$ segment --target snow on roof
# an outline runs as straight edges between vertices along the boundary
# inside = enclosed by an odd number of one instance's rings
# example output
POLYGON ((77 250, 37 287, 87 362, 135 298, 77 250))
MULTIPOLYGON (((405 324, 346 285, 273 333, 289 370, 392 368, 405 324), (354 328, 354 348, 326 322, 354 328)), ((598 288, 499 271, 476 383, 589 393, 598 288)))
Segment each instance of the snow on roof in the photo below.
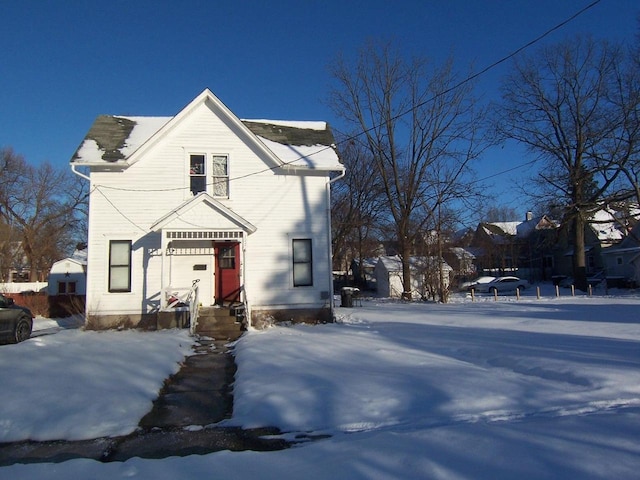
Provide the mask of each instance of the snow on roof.
POLYGON ((327 126, 327 123, 323 121, 297 121, 279 120, 257 119, 242 119, 241 121, 245 123, 249 122, 267 124, 301 129, 320 130, 318 131, 326 130, 327 126))
POLYGON ((265 145, 270 150, 287 165, 316 169, 342 169, 343 167, 335 150, 331 146, 318 144, 313 146, 295 145, 286 145, 257 136, 265 145))
POLYGON ((70 258, 71 258, 85 265, 87 264, 87 256, 88 252, 86 248, 84 249, 76 249, 73 253, 70 258))
POLYGON ((90 164, 106 164, 121 163, 147 141, 173 117, 144 117, 136 116, 132 117, 108 115, 100 115, 96 119, 71 161, 75 163, 90 164))
POLYGON ((458 247, 451 247, 449 250, 459 259, 475 259, 476 257, 468 248, 458 247))
POLYGON ((115 117, 118 118, 124 118, 136 123, 135 126, 126 140, 126 143, 121 150, 121 151, 126 158, 133 153, 174 117, 149 117, 136 116, 132 117, 115 117))
POLYGON ((496 226, 502 230, 505 233, 509 235, 513 235, 513 236, 517 235, 517 229, 521 222, 493 222, 492 224, 496 226))
POLYGON ((601 209, 594 213, 591 219, 591 227, 600 241, 617 241, 622 240, 624 236, 622 232, 620 231, 618 222, 616 222, 614 215, 607 210, 601 209))
POLYGON ((558 223, 544 216, 533 219, 524 221, 498 222, 491 222, 482 224, 483 229, 487 235, 494 237, 496 240, 506 235, 521 238, 525 238, 529 236, 533 230, 539 229, 558 228, 558 223))
MULTIPOLYGON (((380 256, 376 266, 382 264, 388 272, 402 272, 402 263, 399 255, 392 256, 380 256)), ((414 268, 423 268, 427 266, 436 267, 437 257, 432 256, 428 257, 420 256, 412 256, 410 259, 410 265, 414 268)), ((442 259, 442 267, 445 271, 453 269, 442 259)))
MULTIPOLYGON (((262 143, 285 164, 300 167, 315 169, 342 169, 343 167, 336 152, 332 133, 326 122, 318 121, 250 120, 242 120, 246 127, 259 138, 262 143)), ((125 163, 126 159, 137 150, 174 117, 115 116, 101 115, 96 120, 72 159, 72 162, 87 165, 104 165, 125 163)))

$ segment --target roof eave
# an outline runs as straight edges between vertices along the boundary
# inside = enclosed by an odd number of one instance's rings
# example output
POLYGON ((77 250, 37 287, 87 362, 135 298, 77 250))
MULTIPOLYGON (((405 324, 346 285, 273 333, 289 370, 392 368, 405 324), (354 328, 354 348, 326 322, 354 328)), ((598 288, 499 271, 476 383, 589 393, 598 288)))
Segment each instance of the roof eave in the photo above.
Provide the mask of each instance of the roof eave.
POLYGON ((305 172, 341 172, 345 171, 344 165, 326 166, 304 166, 298 165, 286 164, 282 166, 283 169, 294 172, 294 173, 298 171, 305 172))
POLYGON ((106 171, 121 171, 126 169, 131 165, 123 161, 113 162, 108 162, 104 161, 98 162, 93 162, 71 161, 70 165, 77 167, 88 167, 93 171, 97 170, 106 171))

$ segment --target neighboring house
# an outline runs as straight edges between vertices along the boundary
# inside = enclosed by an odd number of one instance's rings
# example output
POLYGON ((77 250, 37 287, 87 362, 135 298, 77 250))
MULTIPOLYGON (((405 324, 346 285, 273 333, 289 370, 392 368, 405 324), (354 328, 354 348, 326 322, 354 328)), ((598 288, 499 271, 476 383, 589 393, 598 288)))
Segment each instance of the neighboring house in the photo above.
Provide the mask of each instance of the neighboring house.
POLYGON ((458 281, 466 281, 476 277, 477 276, 476 261, 476 256, 472 248, 454 247, 449 247, 443 252, 443 256, 448 265, 450 265, 452 269, 452 276, 458 281))
POLYGON ((637 253, 630 261, 631 263, 634 267, 634 274, 632 278, 633 286, 637 287, 640 286, 640 253, 637 253))
POLYGON ((483 272, 497 276, 504 274, 518 274, 529 279, 549 279, 553 271, 553 253, 559 224, 546 215, 535 217, 528 211, 524 221, 504 222, 483 222, 478 225, 471 243, 471 249, 474 253, 476 258, 476 266, 479 273, 483 272))
POLYGON ((375 289, 375 278, 374 273, 375 267, 378 261, 377 257, 373 258, 366 258, 362 260, 362 265, 358 259, 353 259, 351 263, 351 269, 353 280, 353 285, 363 289, 375 289))
POLYGON ((637 223, 628 235, 617 245, 607 249, 602 252, 606 274, 608 281, 616 277, 620 278, 621 283, 640 285, 640 223, 637 223))
POLYGON ((90 179, 87 297, 87 326, 92 329, 125 326, 156 328, 158 312, 167 309, 173 292, 188 290, 197 280, 198 300, 203 305, 243 305, 249 321, 257 327, 273 321, 332 321, 332 293, 330 223, 330 183, 345 172, 336 152, 332 133, 326 122, 294 122, 239 119, 207 88, 174 117, 99 116, 70 162, 73 171, 90 179), (89 175, 85 176, 78 168, 87 167, 89 175))
MULTIPOLYGON (((411 257, 410 261, 411 269, 411 278, 412 296, 419 298, 426 298, 433 295, 439 283, 438 264, 441 264, 444 286, 448 289, 451 268, 443 259, 440 263, 436 257, 411 257)), ((402 262, 398 255, 392 256, 383 256, 379 258, 374 269, 374 275, 376 282, 378 296, 385 298, 401 298, 404 289, 403 284, 402 262)))
MULTIPOLYGON (((615 246, 620 244, 627 235, 626 226, 616 218, 616 212, 603 208, 592 215, 589 222, 585 227, 585 262, 587 276, 609 268, 610 260, 606 260, 607 251, 615 246)), ((556 247, 556 254, 554 258, 555 273, 571 277, 573 273, 573 255, 574 251, 572 230, 568 228, 561 228, 556 247)))
POLYGON ((59 295, 86 295, 87 259, 87 252, 85 248, 84 250, 76 250, 70 257, 57 261, 52 266, 48 278, 48 295, 52 296, 59 295))

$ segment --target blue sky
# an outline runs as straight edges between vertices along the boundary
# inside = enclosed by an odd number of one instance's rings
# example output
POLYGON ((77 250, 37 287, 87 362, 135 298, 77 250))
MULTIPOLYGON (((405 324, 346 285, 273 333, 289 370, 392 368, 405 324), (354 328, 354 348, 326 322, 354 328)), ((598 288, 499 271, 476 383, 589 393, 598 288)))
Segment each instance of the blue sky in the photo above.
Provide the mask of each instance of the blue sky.
MULTIPOLYGON (((326 104, 331 78, 327 68, 339 52, 350 57, 370 38, 394 41, 404 52, 440 60, 451 54, 460 70, 466 70, 471 62, 477 71, 505 56, 590 4, 592 0, 443 0, 383 1, 379 0, 271 1, 91 1, 0 0, 0 146, 11 147, 34 165, 46 160, 56 165, 66 165, 97 115, 102 114, 173 116, 207 86, 239 117, 297 120, 326 120, 339 129, 340 124, 326 104)), ((640 4, 635 0, 604 0, 538 44, 557 42, 574 33, 588 33, 617 40, 631 40, 638 31, 640 4)), ((526 160, 518 149, 509 148, 489 151, 481 165, 482 175, 492 176, 526 160)), ((525 172, 517 171, 494 177, 497 201, 522 210, 504 185, 525 172)), ((495 97, 500 78, 506 71, 506 64, 482 76, 478 90, 487 99, 495 97)))

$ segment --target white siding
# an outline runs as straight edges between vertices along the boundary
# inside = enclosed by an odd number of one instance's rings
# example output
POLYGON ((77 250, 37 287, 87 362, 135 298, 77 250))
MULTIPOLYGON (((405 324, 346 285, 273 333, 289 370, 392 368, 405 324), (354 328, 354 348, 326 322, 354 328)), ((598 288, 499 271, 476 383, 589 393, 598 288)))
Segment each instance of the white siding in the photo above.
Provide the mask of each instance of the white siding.
MULTIPOLYGON (((89 269, 87 300, 87 312, 105 315, 151 312, 159 307, 162 271, 161 233, 149 230, 155 222, 190 198, 188 167, 190 153, 225 154, 229 155, 230 199, 218 199, 229 209, 255 226, 257 230, 246 238, 246 271, 245 288, 252 307, 321 307, 327 305, 326 295, 330 290, 328 230, 327 177, 274 173, 270 160, 263 159, 203 103, 126 171, 118 172, 92 172, 88 261, 89 269), (132 293, 107 293, 109 240, 129 240, 133 241, 132 264, 132 293), (314 287, 292 287, 291 241, 294 236, 313 239, 314 287)), ((183 281, 190 287, 193 263, 205 263, 198 259, 177 256, 171 259, 171 267, 176 273, 170 282, 183 281)), ((184 226, 192 229, 222 227, 226 219, 218 225, 195 212, 188 212, 180 218, 184 226)), ((213 266, 210 261, 207 272, 212 273, 213 266)))

